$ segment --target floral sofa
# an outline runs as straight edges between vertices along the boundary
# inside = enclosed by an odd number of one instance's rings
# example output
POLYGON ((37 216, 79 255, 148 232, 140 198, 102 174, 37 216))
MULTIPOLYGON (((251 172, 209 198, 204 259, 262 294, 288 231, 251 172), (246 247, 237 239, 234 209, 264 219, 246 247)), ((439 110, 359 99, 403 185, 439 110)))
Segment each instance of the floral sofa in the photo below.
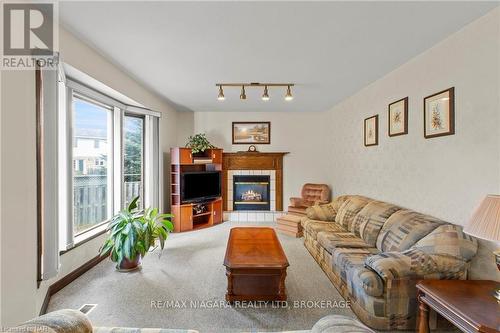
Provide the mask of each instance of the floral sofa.
MULTIPOLYGON (((77 310, 68 309, 64 309, 49 313, 33 319, 12 329, 2 330, 0 327, 0 333, 6 332, 47 333, 198 333, 198 330, 170 329, 138 328, 108 327, 93 327, 89 319, 84 314, 77 310)), ((340 315, 330 315, 322 318, 313 326, 311 330, 294 331, 280 332, 283 333, 375 333, 355 319, 340 315)))
POLYGON ((356 195, 346 195, 335 198, 331 203, 312 207, 307 210, 307 215, 301 222, 304 229, 304 243, 306 247, 342 295, 350 301, 352 309, 361 321, 377 330, 415 329, 417 309, 416 294, 416 281, 422 279, 466 279, 470 260, 477 253, 477 240, 463 233, 462 228, 433 217, 387 203, 356 195))

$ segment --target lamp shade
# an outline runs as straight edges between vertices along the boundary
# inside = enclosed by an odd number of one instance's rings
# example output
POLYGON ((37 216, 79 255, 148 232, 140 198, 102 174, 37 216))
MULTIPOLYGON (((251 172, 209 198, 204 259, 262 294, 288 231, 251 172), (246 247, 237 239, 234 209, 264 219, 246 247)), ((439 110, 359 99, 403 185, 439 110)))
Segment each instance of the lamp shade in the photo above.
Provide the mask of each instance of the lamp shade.
POLYGON ((500 195, 487 195, 476 210, 467 224, 464 228, 464 232, 472 236, 493 241, 500 241, 500 195))

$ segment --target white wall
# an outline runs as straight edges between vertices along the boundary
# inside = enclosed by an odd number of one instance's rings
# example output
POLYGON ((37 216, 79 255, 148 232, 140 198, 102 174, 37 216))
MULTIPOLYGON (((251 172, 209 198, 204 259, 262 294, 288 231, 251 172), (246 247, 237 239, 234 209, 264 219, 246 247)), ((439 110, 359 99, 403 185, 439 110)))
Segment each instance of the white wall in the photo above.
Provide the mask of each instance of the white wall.
POLYGON ((3 71, 1 89, 1 137, 0 141, 1 149, 1 199, 0 222, 2 230, 0 242, 1 252, 0 264, 1 268, 1 283, 0 287, 1 309, 0 326, 4 326, 14 323, 20 319, 25 319, 37 312, 35 299, 36 283, 36 206, 35 125, 35 90, 34 71, 3 71))
MULTIPOLYGON (((2 161, 1 178, 1 221, 2 229, 0 245, 1 264, 0 326, 14 325, 37 315, 47 291, 48 286, 83 264, 97 255, 103 236, 90 241, 62 255, 60 272, 58 276, 48 281, 44 281, 38 290, 36 284, 36 224, 35 113, 35 91, 33 71, 2 72, 1 109, 1 157, 2 161)), ((161 126, 161 149, 167 155, 171 146, 176 146, 178 140, 183 140, 186 135, 185 127, 190 132, 193 126, 189 112, 181 115, 164 100, 150 91, 123 71, 61 27, 59 32, 60 40, 60 50, 63 61, 80 70, 117 91, 152 109, 162 112, 161 126)), ((169 193, 165 193, 165 207, 169 207, 169 193)), ((165 189, 170 189, 167 178, 165 189)))
MULTIPOLYGON (((500 103, 499 99, 500 61, 500 10, 496 9, 384 77, 355 94, 329 111, 329 146, 331 171, 330 180, 336 194, 355 193, 391 202, 436 216, 457 224, 463 225, 481 199, 488 193, 500 193, 500 103), (455 86, 456 135, 430 139, 423 138, 423 98, 434 93, 455 86), (391 138, 387 136, 387 104, 409 95, 409 134, 391 138), (379 145, 375 147, 363 147, 363 119, 375 114, 379 114, 379 145)), ((481 254, 474 264, 473 277, 496 278, 500 280, 500 275, 493 265, 493 257, 485 248, 481 248, 481 254)))
POLYGON ((210 141, 215 145, 224 149, 224 151, 234 152, 248 149, 249 144, 241 145, 232 145, 232 121, 271 121, 271 145, 256 145, 259 151, 277 152, 290 152, 284 159, 284 205, 286 209, 289 196, 298 196, 302 185, 307 182, 327 183, 328 179, 328 170, 326 161, 324 157, 327 150, 327 142, 324 136, 326 126, 327 114, 323 112, 274 112, 270 113, 258 112, 195 112, 194 119, 194 133, 206 133, 210 141))

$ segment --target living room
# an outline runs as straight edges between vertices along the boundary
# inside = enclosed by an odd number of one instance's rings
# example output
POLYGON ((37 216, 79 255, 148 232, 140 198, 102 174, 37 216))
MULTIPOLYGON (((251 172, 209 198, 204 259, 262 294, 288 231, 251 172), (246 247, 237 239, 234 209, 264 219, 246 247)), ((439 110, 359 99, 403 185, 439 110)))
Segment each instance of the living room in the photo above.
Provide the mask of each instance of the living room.
POLYGON ((53 323, 35 318, 66 309, 59 320, 81 323, 82 327, 66 327, 68 332, 106 332, 110 327, 163 328, 182 332, 309 331, 318 332, 426 330, 500 331, 500 315, 494 289, 500 289, 499 250, 500 136, 500 12, 497 2, 185 2, 61 2, 38 8, 36 2, 2 3, 4 28, 15 29, 16 11, 34 10, 52 25, 50 54, 37 52, 46 41, 43 32, 31 32, 36 39, 30 53, 7 53, 7 46, 19 35, 2 33, 1 108, 0 328, 58 330, 53 323), (142 252, 137 268, 123 273, 122 258, 105 249, 114 232, 105 230, 138 195, 138 206, 130 216, 150 207, 169 215, 159 217, 155 237, 142 252), (278 260, 271 275, 259 280, 254 273, 238 280, 240 258, 278 260), (254 186, 247 201, 235 190, 240 181, 254 186), (102 205, 84 215, 89 194, 102 205), (264 234, 236 234, 262 228, 264 234), (99 190, 86 191, 99 178, 99 190), (254 194, 262 183, 267 192, 254 194), (238 284, 249 282, 249 291, 238 284), (15 327, 34 318, 30 325, 15 327), (37 66, 25 65, 35 58, 37 66))

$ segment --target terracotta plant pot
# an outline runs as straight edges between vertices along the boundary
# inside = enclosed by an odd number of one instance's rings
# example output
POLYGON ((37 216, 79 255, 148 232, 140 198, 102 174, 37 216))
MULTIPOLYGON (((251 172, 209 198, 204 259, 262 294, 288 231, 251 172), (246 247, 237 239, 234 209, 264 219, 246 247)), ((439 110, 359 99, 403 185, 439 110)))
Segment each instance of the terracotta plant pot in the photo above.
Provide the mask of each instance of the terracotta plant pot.
POLYGON ((118 265, 117 263, 116 269, 121 272, 128 272, 136 270, 140 268, 141 266, 141 255, 137 255, 135 259, 134 260, 130 260, 127 258, 123 258, 123 259, 118 265))

